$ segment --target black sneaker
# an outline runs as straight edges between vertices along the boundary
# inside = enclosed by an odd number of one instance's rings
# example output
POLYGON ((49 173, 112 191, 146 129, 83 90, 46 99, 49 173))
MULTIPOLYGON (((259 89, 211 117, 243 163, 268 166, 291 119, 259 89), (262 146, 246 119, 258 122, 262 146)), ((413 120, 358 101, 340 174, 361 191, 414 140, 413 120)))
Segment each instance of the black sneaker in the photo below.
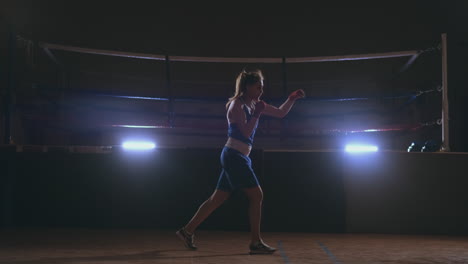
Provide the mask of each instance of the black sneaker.
POLYGON ((251 244, 250 247, 250 254, 273 254, 276 250, 276 248, 271 247, 266 244, 262 241, 259 242, 254 244, 251 244))
POLYGON ((188 233, 185 229, 186 228, 182 228, 176 232, 176 235, 183 241, 186 248, 193 250, 197 250, 197 248, 194 243, 194 234, 190 235, 188 233))

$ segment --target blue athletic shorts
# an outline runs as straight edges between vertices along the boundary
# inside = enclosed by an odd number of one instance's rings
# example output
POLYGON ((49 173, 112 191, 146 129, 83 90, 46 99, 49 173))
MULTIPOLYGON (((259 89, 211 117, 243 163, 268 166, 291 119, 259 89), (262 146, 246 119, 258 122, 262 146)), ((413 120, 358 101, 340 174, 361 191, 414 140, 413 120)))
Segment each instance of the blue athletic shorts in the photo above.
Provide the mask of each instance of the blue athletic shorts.
POLYGON ((221 153, 220 158, 222 167, 222 171, 219 177, 216 189, 231 192, 239 188, 250 188, 254 187, 259 186, 258 180, 252 168, 251 159, 240 152, 232 148, 224 147, 221 153))

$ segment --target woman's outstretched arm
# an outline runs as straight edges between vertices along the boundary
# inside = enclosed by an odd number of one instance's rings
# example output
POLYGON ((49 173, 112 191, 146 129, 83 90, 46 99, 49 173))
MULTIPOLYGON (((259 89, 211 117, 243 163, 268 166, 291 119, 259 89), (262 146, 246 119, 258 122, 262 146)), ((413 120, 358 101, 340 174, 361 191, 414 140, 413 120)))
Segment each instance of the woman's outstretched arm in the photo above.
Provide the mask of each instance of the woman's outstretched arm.
POLYGON ((263 114, 279 118, 282 118, 288 114, 297 99, 305 97, 305 92, 301 89, 295 91, 289 95, 287 100, 279 107, 277 107, 267 104, 264 111, 263 110, 263 114))

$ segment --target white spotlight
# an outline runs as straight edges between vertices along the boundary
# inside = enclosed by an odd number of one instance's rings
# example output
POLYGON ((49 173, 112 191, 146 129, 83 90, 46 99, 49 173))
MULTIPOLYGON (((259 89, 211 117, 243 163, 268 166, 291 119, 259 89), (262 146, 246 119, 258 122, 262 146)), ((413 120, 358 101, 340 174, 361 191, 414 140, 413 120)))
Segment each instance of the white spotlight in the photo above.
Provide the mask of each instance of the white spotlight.
POLYGON ((127 141, 122 144, 123 149, 128 150, 137 150, 135 151, 142 150, 151 150, 155 148, 156 146, 153 142, 135 141, 127 141))
POLYGON ((367 145, 346 145, 345 150, 347 152, 354 153, 371 152, 376 152, 378 151, 378 147, 377 146, 367 145))

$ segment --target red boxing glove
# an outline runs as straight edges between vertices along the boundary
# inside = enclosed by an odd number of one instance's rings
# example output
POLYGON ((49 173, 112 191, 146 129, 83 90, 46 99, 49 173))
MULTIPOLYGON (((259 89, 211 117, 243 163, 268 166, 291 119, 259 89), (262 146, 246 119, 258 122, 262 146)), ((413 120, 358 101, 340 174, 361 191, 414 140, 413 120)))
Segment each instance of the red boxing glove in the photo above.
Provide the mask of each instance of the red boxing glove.
POLYGON ((259 118, 259 117, 264 110, 266 106, 266 103, 264 101, 260 101, 255 104, 255 108, 253 113, 252 115, 257 118, 259 118))
POLYGON ((305 97, 305 93, 302 89, 298 89, 300 90, 297 90, 293 92, 289 95, 288 99, 293 100, 297 100, 297 99, 305 97))

